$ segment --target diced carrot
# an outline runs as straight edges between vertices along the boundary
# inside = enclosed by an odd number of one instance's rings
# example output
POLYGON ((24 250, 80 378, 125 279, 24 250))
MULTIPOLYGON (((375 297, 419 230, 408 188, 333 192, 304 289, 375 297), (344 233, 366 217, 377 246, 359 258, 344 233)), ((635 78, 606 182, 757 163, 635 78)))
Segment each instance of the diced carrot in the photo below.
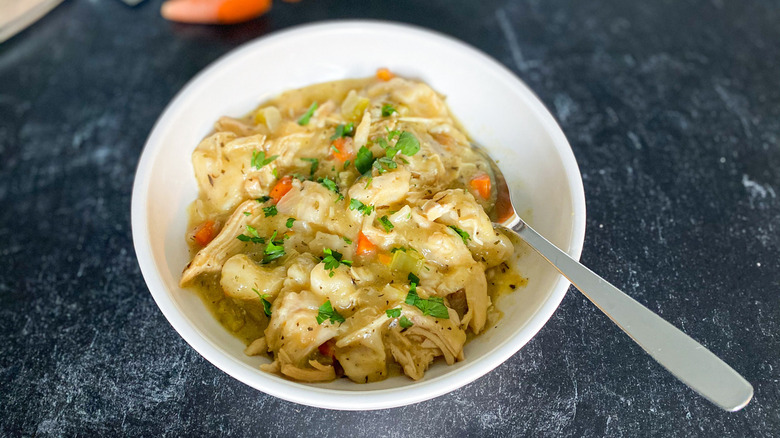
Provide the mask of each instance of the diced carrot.
POLYGON ((336 343, 334 339, 330 339, 318 347, 319 352, 324 356, 334 358, 335 354, 335 345, 336 343))
POLYGON ((473 192, 475 192, 481 197, 486 200, 490 198, 491 192, 491 181, 489 175, 482 173, 472 178, 469 184, 473 192))
POLYGON ((395 76, 389 69, 385 68, 381 68, 377 70, 376 75, 377 78, 383 81, 388 81, 394 78, 395 76))
POLYGON ((341 137, 333 141, 331 151, 332 156, 342 163, 352 159, 355 157, 352 138, 348 137, 341 137))
POLYGON ((269 196, 273 199, 274 203, 278 203, 281 198, 288 192, 292 189, 292 176, 286 175, 280 179, 272 189, 269 196))
POLYGON ((384 252, 380 252, 378 255, 378 259, 382 264, 386 265, 390 265, 390 262, 391 264, 393 258, 392 255, 388 254, 384 252))
POLYGON ((194 238, 197 243, 202 246, 205 246, 215 237, 216 225, 213 220, 207 220, 198 226, 194 234, 194 238))
POLYGON ((376 247, 360 230, 358 237, 357 251, 357 255, 363 256, 371 254, 375 251, 376 247))
POLYGON ((271 0, 168 0, 161 6, 161 13, 164 18, 173 21, 193 23, 220 24, 231 24, 246 21, 259 16, 268 11, 271 6, 271 0))

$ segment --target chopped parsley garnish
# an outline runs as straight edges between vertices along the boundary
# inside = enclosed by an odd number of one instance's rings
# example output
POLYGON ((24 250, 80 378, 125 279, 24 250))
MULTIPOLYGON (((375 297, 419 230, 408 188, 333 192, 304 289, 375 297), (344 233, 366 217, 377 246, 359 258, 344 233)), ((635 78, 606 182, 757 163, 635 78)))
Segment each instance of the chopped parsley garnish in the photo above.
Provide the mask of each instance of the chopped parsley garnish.
POLYGON ((388 117, 394 113, 397 113, 397 111, 392 105, 388 104, 383 104, 383 105, 381 109, 381 113, 383 117, 388 117))
POLYGON ((395 147, 397 149, 402 153, 407 156, 412 156, 416 154, 420 149, 420 144, 418 139, 412 134, 408 132, 404 131, 400 135, 395 147))
POLYGON ((407 318, 406 316, 402 316, 399 321, 401 327, 404 329, 411 327, 414 325, 412 321, 407 318))
POLYGON ((351 164, 351 160, 346 160, 343 166, 342 170, 346 170, 349 166, 351 164))
POLYGON ((266 264, 281 257, 285 255, 285 249, 284 251, 283 241, 277 241, 275 240, 277 233, 275 230, 264 252, 264 256, 262 260, 262 264, 266 264))
POLYGON ((274 177, 274 178, 278 179, 279 177, 278 171, 278 167, 274 167, 272 170, 272 174, 274 177))
POLYGON ((237 239, 244 242, 249 242, 261 244, 265 243, 265 239, 261 237, 255 237, 249 236, 242 234, 241 234, 237 236, 237 239))
POLYGON ((299 125, 304 126, 308 124, 314 112, 317 108, 318 104, 315 100, 311 105, 305 113, 299 118, 297 122, 299 125))
POLYGON ((271 206, 263 208, 264 216, 267 217, 271 217, 277 215, 278 213, 277 207, 275 205, 271 205, 271 206))
POLYGON ((255 168, 260 169, 266 165, 272 162, 278 158, 278 155, 274 155, 267 158, 265 151, 253 151, 251 161, 251 166, 255 168))
MULTIPOLYGON (((410 272, 408 275, 408 280, 410 281, 410 285, 409 294, 413 294, 413 296, 417 296, 416 289, 417 285, 421 282, 417 276, 410 272)), ((414 304, 414 300, 417 300, 413 298, 411 303, 410 300, 409 296, 407 296, 406 303, 412 305, 414 304)))
POLYGON ((237 239, 244 242, 250 242, 254 243, 261 244, 265 243, 265 238, 260 237, 256 229, 250 225, 246 225, 247 235, 241 234, 237 236, 237 239))
POLYGON ((412 283, 410 286, 410 288, 406 298, 405 299, 405 303, 410 305, 414 305, 421 299, 417 293, 416 290, 416 284, 412 283))
POLYGON ((349 209, 352 210, 357 210, 364 215, 368 216, 373 212, 374 208, 373 206, 367 206, 359 200, 354 198, 350 200, 349 209))
MULTIPOLYGON (((409 156, 415 155, 420 149, 420 144, 418 139, 412 134, 406 131, 388 130, 388 134, 387 138, 381 138, 376 139, 376 143, 385 150, 385 157, 375 158, 370 150, 365 146, 361 146, 355 159, 355 166, 361 174, 365 174, 373 168, 377 170, 380 174, 392 169, 397 169, 397 163, 392 159, 399 153, 409 156), (396 144, 392 146, 388 143, 398 136, 396 144)), ((404 163, 409 164, 403 157, 399 157, 404 163)))
POLYGON ((361 174, 363 174, 370 170, 374 161, 374 157, 371 151, 365 146, 361 146, 357 154, 354 162, 357 169, 361 174))
POLYGON ((468 240, 470 240, 470 237, 468 233, 457 227, 452 225, 448 226, 448 227, 455 231, 461 238, 466 245, 468 244, 468 240))
POLYGON ((271 197, 269 196, 263 196, 255 200, 259 203, 264 203, 271 199, 271 197))
POLYGON ((333 277, 335 273, 334 270, 338 268, 342 264, 346 266, 352 266, 353 262, 349 260, 343 260, 343 255, 337 251, 331 250, 330 248, 326 248, 322 251, 327 255, 321 260, 324 264, 324 269, 330 271, 328 276, 333 277))
POLYGON ((330 147, 335 153, 340 154, 341 154, 341 152, 335 145, 331 144, 330 147))
POLYGON ((385 311, 388 317, 391 318, 396 318, 400 317, 402 308, 398 307, 400 308, 388 309, 385 311))
POLYGON ((270 295, 264 294, 261 295, 259 291, 257 289, 253 288, 252 289, 258 296, 261 300, 262 305, 263 305, 264 312, 269 318, 272 314, 271 309, 271 303, 265 299, 270 295))
POLYGON ((397 131, 388 131, 388 139, 380 138, 376 141, 386 152, 386 157, 391 159, 399 153, 408 156, 414 156, 420 149, 420 144, 418 139, 412 134, 406 131, 401 132, 397 131), (388 142, 394 138, 398 136, 398 140, 394 146, 390 146, 388 142))
POLYGON ((354 128, 354 123, 350 122, 346 124, 339 124, 336 128, 335 133, 331 136, 330 140, 332 141, 342 137, 350 137, 354 136, 355 126, 354 128))
POLYGON ((390 158, 386 157, 380 157, 373 163, 372 167, 376 169, 380 174, 385 172, 391 169, 397 169, 397 163, 390 158))
POLYGON ((383 227, 388 234, 394 227, 394 226, 387 216, 382 216, 379 220, 380 223, 383 227))
POLYGON ((426 300, 422 299, 418 299, 414 305, 422 311, 424 315, 430 315, 442 319, 449 319, 449 315, 447 307, 445 306, 441 297, 433 297, 426 300))
POLYGON ((409 292, 405 300, 405 303, 416 307, 422 311, 424 315, 430 315, 442 319, 449 319, 449 315, 447 307, 445 306, 441 297, 432 297, 428 299, 423 299, 418 296, 416 289, 420 279, 410 272, 409 276, 410 284, 409 292))
POLYGON ((342 239, 348 244, 352 244, 353 242, 353 241, 345 236, 343 236, 342 239))
POLYGON ((296 219, 294 218, 288 218, 286 222, 286 227, 288 228, 292 228, 294 223, 296 219))
POLYGON ((339 193, 339 189, 335 182, 329 178, 325 177, 326 178, 321 178, 319 179, 319 183, 321 184, 329 190, 334 192, 338 194, 339 193))
MULTIPOLYGON (((260 298, 263 305, 263 309, 265 314, 269 317, 272 315, 271 307, 271 303, 264 298, 260 298)), ((401 323, 402 327, 403 325, 403 320, 401 323)))
POLYGON ((384 138, 379 138, 375 141, 380 147, 386 151, 386 155, 388 158, 392 158, 396 155, 398 151, 387 142, 389 141, 384 138))
POLYGON ((310 175, 313 177, 319 165, 319 160, 316 158, 299 158, 303 161, 310 162, 311 164, 310 171, 310 175))
POLYGON ((345 321, 344 317, 334 310, 329 299, 318 308, 318 314, 316 318, 317 323, 321 324, 327 320, 334 324, 337 323, 341 323, 345 321))
POLYGON ((246 211, 242 213, 246 216, 250 216, 251 214, 252 213, 246 211))

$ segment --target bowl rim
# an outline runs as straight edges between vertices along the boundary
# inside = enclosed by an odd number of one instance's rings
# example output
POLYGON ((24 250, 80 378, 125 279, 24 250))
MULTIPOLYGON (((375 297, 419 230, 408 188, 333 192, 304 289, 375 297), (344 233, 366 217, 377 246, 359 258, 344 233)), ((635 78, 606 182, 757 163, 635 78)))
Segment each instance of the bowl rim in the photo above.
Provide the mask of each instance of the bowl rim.
POLYGON ((519 333, 504 340, 489 353, 453 372, 408 386, 364 391, 348 391, 305 385, 262 372, 226 354, 189 324, 178 305, 171 298, 155 263, 149 233, 147 196, 149 192, 152 169, 158 152, 164 145, 161 139, 164 129, 182 108, 189 95, 196 91, 215 72, 223 66, 265 46, 306 33, 325 33, 333 31, 364 30, 369 26, 372 31, 401 32, 455 47, 494 70, 500 78, 522 95, 548 135, 561 159, 571 195, 572 225, 568 254, 578 261, 583 248, 586 222, 585 198, 582 179, 573 151, 556 120, 538 97, 524 82, 501 63, 471 45, 446 34, 408 24, 389 21, 360 19, 356 20, 333 20, 295 26, 256 38, 222 55, 193 77, 171 100, 156 121, 145 143, 135 174, 131 204, 131 226, 135 252, 143 277, 154 300, 167 320, 185 341, 210 363, 243 383, 268 394, 291 402, 328 409, 349 410, 368 410, 389 408, 413 404, 443 395, 467 384, 486 374, 504 362, 522 348, 546 323, 558 307, 571 284, 559 274, 549 297, 533 315, 519 333))

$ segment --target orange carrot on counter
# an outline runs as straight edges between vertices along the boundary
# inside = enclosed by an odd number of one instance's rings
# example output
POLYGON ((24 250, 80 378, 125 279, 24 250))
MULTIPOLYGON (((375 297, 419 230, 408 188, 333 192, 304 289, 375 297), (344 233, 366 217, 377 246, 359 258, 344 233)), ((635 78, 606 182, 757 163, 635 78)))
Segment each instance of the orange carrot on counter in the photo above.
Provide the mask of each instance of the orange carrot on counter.
POLYGON ((271 6, 271 0, 168 0, 161 6, 161 14, 165 19, 178 22, 210 24, 231 24, 246 21, 258 17, 268 11, 271 6))

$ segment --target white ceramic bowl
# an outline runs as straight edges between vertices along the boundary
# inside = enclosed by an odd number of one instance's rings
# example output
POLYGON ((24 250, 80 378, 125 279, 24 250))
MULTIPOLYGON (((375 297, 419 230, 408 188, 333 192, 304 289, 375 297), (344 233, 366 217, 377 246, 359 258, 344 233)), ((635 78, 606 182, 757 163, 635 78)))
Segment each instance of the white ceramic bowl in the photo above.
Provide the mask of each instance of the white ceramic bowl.
POLYGON ((137 171, 132 198, 132 225, 135 248, 144 278, 159 308, 179 334, 208 361, 237 379, 263 392, 294 402, 331 409, 362 410, 395 407, 436 397, 469 383, 501 364, 533 337, 553 314, 570 284, 527 248, 518 262, 522 273, 529 278, 528 286, 498 300, 498 305, 505 315, 497 325, 465 346, 465 360, 452 366, 436 362, 419 382, 400 376, 369 384, 356 384, 344 379, 325 384, 296 383, 257 369, 267 359, 244 356, 242 343, 224 331, 195 294, 178 286, 179 275, 189 259, 184 239, 187 206, 198 196, 190 160, 191 153, 221 115, 242 116, 259 103, 283 91, 323 81, 369 76, 383 66, 403 76, 422 79, 447 97, 448 104, 473 138, 493 154, 522 204, 518 209, 540 233, 578 259, 584 238, 585 206, 581 177, 568 142, 548 110, 522 82, 499 63, 471 47, 449 37, 411 26, 369 21, 347 21, 302 26, 253 41, 229 53, 196 76, 169 104, 148 138, 137 171))

